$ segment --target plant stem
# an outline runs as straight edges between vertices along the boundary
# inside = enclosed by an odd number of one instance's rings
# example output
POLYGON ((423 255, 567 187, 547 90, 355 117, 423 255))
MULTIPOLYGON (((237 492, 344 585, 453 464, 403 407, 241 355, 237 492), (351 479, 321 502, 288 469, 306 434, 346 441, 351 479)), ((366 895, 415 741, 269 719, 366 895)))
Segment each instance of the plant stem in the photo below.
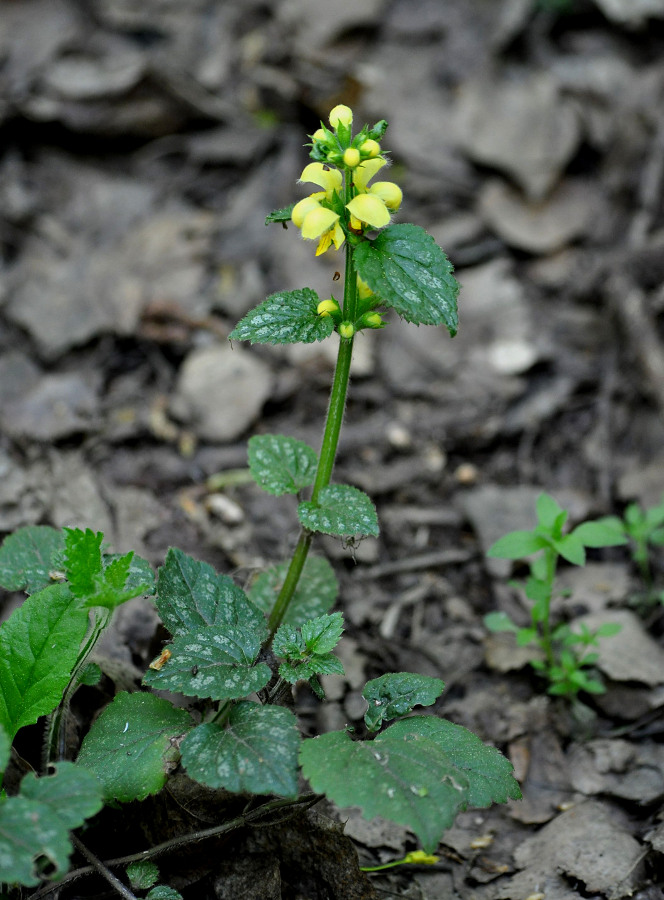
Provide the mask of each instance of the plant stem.
MULTIPOLYGON (((335 461, 344 412, 349 381, 352 357, 353 337, 340 340, 335 370, 317 470, 311 497, 313 503, 317 502, 321 491, 329 484, 335 461)), ((313 536, 312 532, 302 529, 284 581, 268 620, 269 634, 269 643, 282 622, 293 597, 308 555, 313 536)), ((354 322, 357 303, 357 278, 353 261, 353 247, 347 243, 343 310, 345 320, 354 322)))
POLYGON ((553 591, 557 558, 557 552, 552 548, 545 550, 546 570, 546 578, 549 590, 545 605, 545 613, 542 624, 542 646, 545 652, 548 667, 551 668, 555 664, 551 633, 550 608, 553 591))

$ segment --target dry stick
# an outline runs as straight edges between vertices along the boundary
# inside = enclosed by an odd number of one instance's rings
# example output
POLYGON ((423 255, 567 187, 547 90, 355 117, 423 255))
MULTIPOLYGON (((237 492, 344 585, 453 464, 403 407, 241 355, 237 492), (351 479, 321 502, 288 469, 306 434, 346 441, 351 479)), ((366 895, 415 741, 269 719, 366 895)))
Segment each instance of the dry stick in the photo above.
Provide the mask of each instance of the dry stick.
POLYGON ((104 863, 100 860, 72 833, 72 841, 77 850, 91 863, 92 868, 98 872, 112 887, 118 893, 127 900, 138 900, 132 891, 127 888, 107 867, 104 863))
MULTIPOLYGON (((255 821, 259 821, 272 811, 292 806, 301 805, 304 810, 309 809, 323 798, 320 794, 310 793, 294 799, 286 799, 271 801, 256 809, 243 814, 230 821, 214 827, 174 838, 153 847, 148 850, 104 861, 102 865, 108 868, 156 858, 168 852, 208 838, 217 836, 251 824, 255 821)), ((91 865, 70 872, 56 883, 43 887, 30 896, 27 900, 40 900, 70 882, 95 873, 96 867, 91 865)))

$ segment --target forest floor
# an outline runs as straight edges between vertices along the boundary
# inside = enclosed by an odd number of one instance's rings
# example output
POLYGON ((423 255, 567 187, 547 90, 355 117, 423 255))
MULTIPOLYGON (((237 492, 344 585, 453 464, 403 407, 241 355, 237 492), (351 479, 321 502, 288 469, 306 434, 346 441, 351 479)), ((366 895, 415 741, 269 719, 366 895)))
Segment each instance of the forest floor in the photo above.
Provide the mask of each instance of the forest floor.
MULTIPOLYGON (((302 689, 295 700, 310 735, 362 721, 361 685, 386 671, 411 671, 442 678, 448 686, 434 711, 471 729, 509 755, 523 790, 523 801, 462 814, 441 843, 439 864, 372 876, 348 873, 348 855, 312 817, 167 860, 169 882, 187 898, 483 900, 661 898, 664 881, 664 607, 637 603, 644 588, 626 547, 593 552, 586 567, 564 566, 555 613, 559 621, 622 624, 619 635, 602 640, 598 665, 607 692, 583 698, 583 721, 565 701, 549 696, 511 636, 488 634, 482 617, 497 609, 526 624, 528 607, 508 582, 521 568, 484 555, 502 533, 533 525, 536 497, 546 490, 578 521, 659 504, 664 488, 664 5, 656 0, 571 0, 568 4, 530 0, 247 0, 231 2, 148 0, 12 0, 0 17, 0 534, 31 524, 92 527, 119 553, 133 549, 159 567, 173 545, 247 584, 259 569, 287 558, 299 531, 293 503, 214 476, 246 466, 246 438, 259 432, 292 435, 318 447, 333 363, 335 341, 295 348, 229 346, 227 336, 242 315, 274 291, 308 286, 328 297, 344 258, 332 251, 317 259, 295 230, 263 225, 266 214, 304 196, 296 181, 308 159, 304 143, 336 102, 353 106, 357 122, 389 120, 385 140, 405 200, 397 220, 423 225, 448 253, 461 286, 459 336, 394 320, 383 331, 360 335, 335 478, 364 489, 376 502, 382 534, 351 549, 328 537, 317 544, 336 567, 347 632, 340 649, 347 676, 329 680, 325 707, 302 689), (317 851, 304 861, 292 849, 297 828, 317 833, 317 851)), ((102 812, 88 835, 95 852, 106 859, 209 824, 215 813, 182 778, 166 798, 102 812)), ((166 637, 149 600, 123 606, 103 649, 105 680, 79 703, 79 726, 118 689, 135 688, 166 637)), ((406 828, 327 808, 345 823, 363 866, 394 860, 417 845, 406 828)), ((107 896, 102 883, 80 880, 60 890, 62 899, 107 896)), ((664 578, 661 554, 652 558, 655 582, 664 578)), ((3 618, 20 601, 4 594, 3 618)))

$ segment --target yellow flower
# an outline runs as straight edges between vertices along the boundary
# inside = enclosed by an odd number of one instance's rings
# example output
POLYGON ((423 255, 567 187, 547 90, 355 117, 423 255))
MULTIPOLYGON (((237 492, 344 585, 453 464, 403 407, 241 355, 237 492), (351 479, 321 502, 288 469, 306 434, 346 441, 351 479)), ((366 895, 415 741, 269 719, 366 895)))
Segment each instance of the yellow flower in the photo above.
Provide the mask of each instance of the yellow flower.
POLYGON ((402 199, 401 189, 395 184, 391 182, 378 182, 368 187, 368 183, 386 163, 385 159, 378 157, 366 160, 353 171, 353 183, 359 192, 347 205, 352 217, 351 226, 357 230, 365 223, 375 228, 382 228, 390 223, 390 211, 396 211, 400 207, 402 199))
POLYGON ((369 140, 364 141, 360 147, 360 151, 368 157, 370 158, 374 158, 378 156, 381 150, 380 145, 378 142, 372 139, 367 139, 369 140))
POLYGON ((329 299, 326 299, 320 302, 317 307, 317 314, 323 317, 330 316, 331 314, 339 311, 339 305, 333 297, 329 299))
POLYGON ((351 108, 341 104, 334 107, 331 111, 329 116, 329 120, 332 127, 337 128, 339 124, 349 127, 353 120, 353 114, 351 108))
POLYGON ((322 205, 321 201, 325 200, 330 201, 336 193, 340 193, 342 186, 342 173, 316 161, 306 166, 299 181, 315 184, 324 189, 308 196, 295 205, 291 214, 292 222, 300 229, 303 239, 319 239, 316 255, 324 253, 333 244, 337 250, 345 241, 345 234, 339 223, 340 216, 331 209, 322 205))
MULTIPOLYGON (((314 162, 307 165, 303 171, 299 179, 300 183, 312 183, 324 189, 324 195, 329 201, 335 192, 340 193, 342 189, 342 175, 340 171, 325 165, 319 162, 314 162)), ((312 196, 319 197, 319 192, 312 196)))

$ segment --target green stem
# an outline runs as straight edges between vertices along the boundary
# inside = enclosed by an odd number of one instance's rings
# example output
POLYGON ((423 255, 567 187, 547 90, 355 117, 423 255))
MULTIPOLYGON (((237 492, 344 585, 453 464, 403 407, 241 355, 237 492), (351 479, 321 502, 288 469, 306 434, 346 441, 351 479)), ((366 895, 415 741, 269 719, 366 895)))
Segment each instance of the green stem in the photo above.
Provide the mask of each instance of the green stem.
MULTIPOLYGON (((311 497, 313 503, 317 502, 321 491, 329 484, 334 466, 343 418, 350 375, 350 368, 352 359, 353 337, 349 339, 340 339, 337 359, 317 470, 311 497)), ((282 586, 268 620, 270 642, 284 618, 296 589, 309 552, 313 536, 312 532, 304 528, 301 533, 282 586)), ((357 280, 353 259, 353 247, 347 243, 344 295, 344 318, 348 321, 354 322, 357 302, 357 280)))
POLYGON ((550 669, 555 663, 551 633, 550 610, 556 566, 557 554, 554 549, 550 548, 545 551, 546 567, 546 578, 549 589, 545 605, 545 612, 542 624, 542 646, 545 652, 547 664, 550 669))

